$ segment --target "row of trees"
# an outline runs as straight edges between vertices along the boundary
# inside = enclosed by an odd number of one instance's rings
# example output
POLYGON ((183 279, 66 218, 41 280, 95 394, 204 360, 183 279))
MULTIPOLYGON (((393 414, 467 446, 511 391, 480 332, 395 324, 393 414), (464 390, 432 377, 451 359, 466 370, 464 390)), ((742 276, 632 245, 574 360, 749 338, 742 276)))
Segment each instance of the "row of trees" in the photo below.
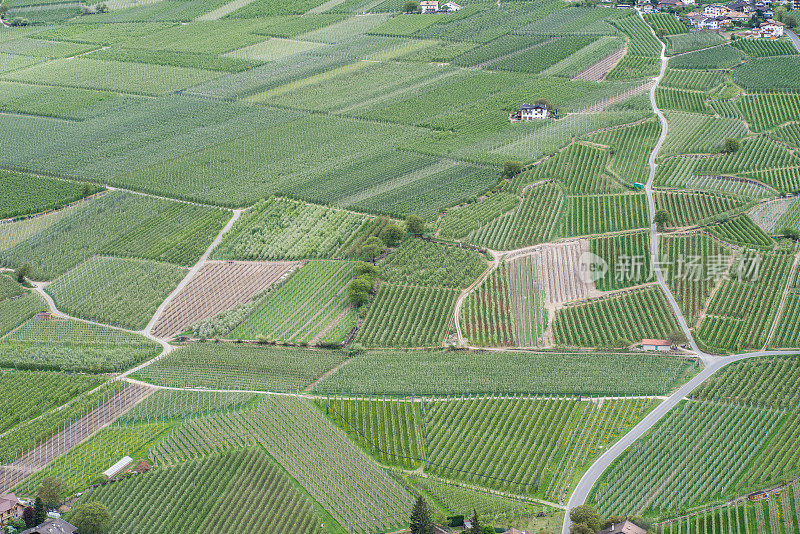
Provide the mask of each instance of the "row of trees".
POLYGON ((389 224, 385 226, 379 237, 373 236, 365 240, 360 248, 362 258, 372 263, 362 262, 356 265, 356 276, 350 283, 348 287, 349 302, 358 308, 369 300, 369 295, 373 292, 378 273, 375 263, 378 257, 382 254, 386 247, 397 247, 407 235, 419 236, 425 233, 425 223, 423 219, 415 215, 409 215, 404 223, 405 229, 394 223, 389 224))

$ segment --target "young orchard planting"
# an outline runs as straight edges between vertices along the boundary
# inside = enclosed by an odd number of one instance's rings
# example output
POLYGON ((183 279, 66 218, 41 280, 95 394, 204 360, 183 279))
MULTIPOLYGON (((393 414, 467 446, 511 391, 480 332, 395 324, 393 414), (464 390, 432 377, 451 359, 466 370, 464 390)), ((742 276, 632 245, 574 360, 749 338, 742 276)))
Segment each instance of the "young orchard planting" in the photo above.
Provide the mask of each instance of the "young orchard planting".
POLYGON ((444 531, 477 514, 482 532, 597 532, 624 517, 662 534, 791 534, 800 526, 800 413, 797 391, 800 338, 800 47, 792 33, 797 5, 617 5, 559 0, 439 2, 391 0, 119 0, 89 5, 51 0, 5 0, 0 11, 0 302, 0 494, 47 501, 32 522, 59 508, 78 532, 373 534, 444 531), (589 517, 581 503, 596 507, 602 517, 589 517), (127 457, 132 460, 118 472, 108 469, 127 457))

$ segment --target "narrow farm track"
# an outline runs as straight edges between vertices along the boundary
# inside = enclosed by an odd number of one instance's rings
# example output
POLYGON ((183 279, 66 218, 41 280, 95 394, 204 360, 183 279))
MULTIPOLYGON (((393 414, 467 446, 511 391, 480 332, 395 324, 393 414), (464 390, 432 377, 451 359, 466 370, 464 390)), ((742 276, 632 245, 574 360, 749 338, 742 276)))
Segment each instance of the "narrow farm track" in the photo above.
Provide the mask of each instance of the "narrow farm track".
MULTIPOLYGON (((671 291, 669 290, 658 262, 653 262, 656 278, 666 295, 695 354, 705 365, 704 369, 676 391, 642 419, 637 425, 610 447, 586 471, 570 496, 567 506, 568 510, 585 503, 592 489, 602 475, 618 457, 669 413, 678 403, 719 370, 736 361, 767 356, 797 354, 791 351, 761 351, 722 357, 707 354, 698 348, 692 336, 687 323, 671 291)), ((662 124, 662 132, 649 158, 650 174, 645 189, 648 200, 651 220, 655 213, 653 186, 657 165, 656 158, 666 138, 668 125, 665 117, 656 104, 655 91, 664 75, 669 60, 665 53, 665 46, 662 42, 661 61, 661 70, 650 90, 651 106, 662 124)), ((651 253, 653 258, 658 258, 658 232, 655 224, 651 223, 651 253)), ((567 514, 562 525, 562 534, 570 534, 571 520, 567 514)))
POLYGON ((156 311, 143 331, 144 335, 151 337, 153 329, 170 303, 186 286, 197 274, 206 262, 214 249, 221 241, 226 234, 245 211, 241 209, 233 210, 233 215, 203 254, 196 264, 191 268, 189 272, 179 284, 161 304, 156 311))
POLYGON ((456 301, 453 318, 456 330, 458 346, 461 346, 463 342, 463 335, 460 324, 460 312, 465 299, 491 275, 500 265, 501 258, 503 257, 503 253, 489 250, 493 257, 493 261, 483 274, 472 284, 460 293, 456 301))

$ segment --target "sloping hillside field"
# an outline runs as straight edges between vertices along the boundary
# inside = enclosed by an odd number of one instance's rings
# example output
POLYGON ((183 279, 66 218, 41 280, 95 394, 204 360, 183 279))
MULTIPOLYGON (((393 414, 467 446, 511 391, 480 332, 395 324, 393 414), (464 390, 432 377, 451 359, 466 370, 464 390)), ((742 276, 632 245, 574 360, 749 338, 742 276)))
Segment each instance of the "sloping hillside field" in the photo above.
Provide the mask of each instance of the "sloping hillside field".
POLYGON ((798 2, 707 4, 537 0, 109 0, 0 0, 0 481, 0 531, 94 534, 174 533, 383 534, 485 533, 564 534, 797 534, 800 529, 800 39, 792 32, 800 18, 798 2))

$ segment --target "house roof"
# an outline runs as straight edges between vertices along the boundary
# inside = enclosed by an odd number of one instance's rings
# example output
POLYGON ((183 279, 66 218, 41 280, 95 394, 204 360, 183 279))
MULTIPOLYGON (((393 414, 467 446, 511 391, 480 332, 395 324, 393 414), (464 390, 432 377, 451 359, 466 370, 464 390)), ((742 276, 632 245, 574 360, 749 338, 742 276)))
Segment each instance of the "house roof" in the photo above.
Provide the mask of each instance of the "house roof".
POLYGON ((657 339, 642 339, 641 345, 665 346, 669 346, 671 345, 669 341, 665 340, 657 339))
POLYGON ((626 521, 619 523, 612 524, 610 527, 599 532, 598 534, 646 534, 646 531, 637 525, 631 522, 626 520, 626 521))
POLYGON ((14 493, 10 493, 0 497, 0 514, 6 513, 11 510, 19 503, 19 499, 17 497, 14 493))
POLYGON ((37 527, 35 527, 24 531, 20 534, 75 534, 77 528, 64 520, 59 518, 45 522, 37 527))
POLYGON ((527 110, 531 110, 542 109, 546 110, 548 106, 536 104, 534 105, 524 104, 520 106, 520 111, 527 110))

